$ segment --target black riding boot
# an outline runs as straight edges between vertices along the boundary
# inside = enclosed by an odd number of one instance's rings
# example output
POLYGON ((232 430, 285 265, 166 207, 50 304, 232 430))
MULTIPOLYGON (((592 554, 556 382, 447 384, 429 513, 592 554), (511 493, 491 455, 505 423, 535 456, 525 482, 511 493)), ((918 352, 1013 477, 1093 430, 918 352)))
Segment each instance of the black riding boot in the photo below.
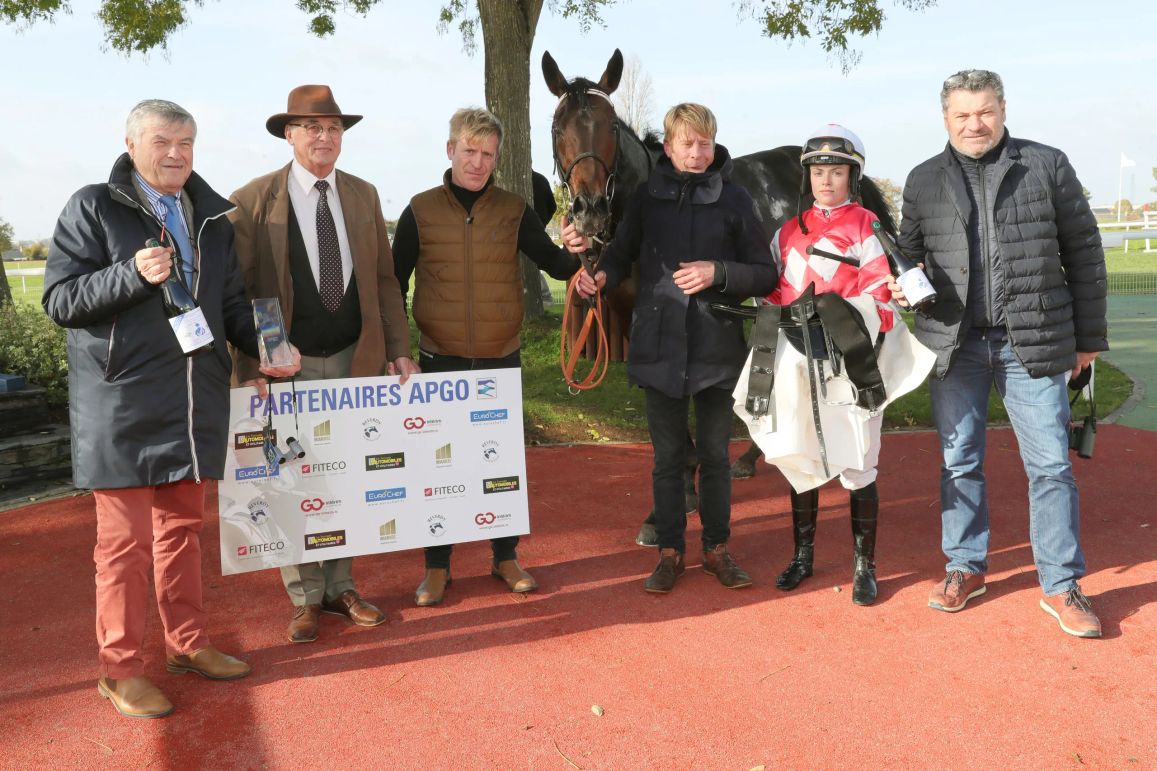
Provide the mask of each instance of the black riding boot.
POLYGON ((852 591, 852 602, 858 605, 870 605, 875 601, 877 594, 874 555, 877 525, 878 503, 878 493, 876 483, 850 493, 851 522, 855 548, 854 571, 852 591))
POLYGON ((814 538, 816 529, 819 493, 818 488, 801 493, 791 490, 791 499, 795 552, 792 560, 787 567, 776 579, 776 585, 780 590, 789 591, 797 587, 803 579, 811 576, 813 571, 814 538))

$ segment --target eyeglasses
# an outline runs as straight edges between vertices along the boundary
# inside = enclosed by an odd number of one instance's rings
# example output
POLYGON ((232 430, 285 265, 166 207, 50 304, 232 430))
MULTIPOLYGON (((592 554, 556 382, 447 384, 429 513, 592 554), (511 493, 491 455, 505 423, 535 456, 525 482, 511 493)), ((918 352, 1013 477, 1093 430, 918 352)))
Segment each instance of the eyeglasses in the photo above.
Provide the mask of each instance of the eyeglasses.
POLYGON ((316 123, 305 124, 297 123, 289 123, 288 125, 296 127, 303 128, 311 139, 317 139, 327 133, 335 138, 340 138, 344 131, 344 127, 340 125, 328 127, 328 128, 316 123))

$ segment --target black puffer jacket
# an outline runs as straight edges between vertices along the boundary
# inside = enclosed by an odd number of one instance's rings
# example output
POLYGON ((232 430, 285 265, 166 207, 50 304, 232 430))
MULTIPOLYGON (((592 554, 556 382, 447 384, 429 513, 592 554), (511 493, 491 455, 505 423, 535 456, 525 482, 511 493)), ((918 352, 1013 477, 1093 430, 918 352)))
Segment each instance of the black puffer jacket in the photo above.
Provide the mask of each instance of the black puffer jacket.
MULTIPOLYGON (((1106 268, 1098 228, 1075 172, 1064 153, 1048 146, 1007 136, 991 177, 993 193, 984 197, 988 207, 978 212, 994 235, 1001 269, 991 296, 1002 301, 1003 319, 1015 354, 1033 377, 1054 375, 1075 367, 1076 353, 1108 350, 1106 312, 1106 268)), ((943 152, 913 169, 904 188, 900 245, 907 255, 925 264, 927 273, 940 296, 929 314, 916 316, 917 339, 937 353, 936 375, 943 378, 970 323, 971 310, 967 308, 970 276, 969 232, 972 208, 962 169, 949 144, 943 152)))
POLYGON ((630 333, 628 375, 633 384, 654 388, 670 397, 679 398, 712 387, 734 388, 747 353, 741 321, 709 310, 710 301, 734 302, 769 293, 776 285, 777 273, 751 198, 745 189, 730 182, 732 163, 726 148, 716 145, 714 162, 705 173, 680 174, 666 157, 661 158, 648 181, 635 192, 603 260, 608 288, 616 285, 630 273, 632 262, 640 260, 639 286, 630 333), (686 296, 672 281, 680 262, 715 261, 721 265, 716 287, 686 296))
POLYGON ((231 365, 226 339, 255 358, 258 354, 255 329, 234 254, 232 227, 224 215, 234 207, 193 173, 183 188, 193 205, 195 242, 199 258, 195 294, 215 338, 214 350, 191 357, 184 356, 164 312, 160 289, 145 282, 136 269, 133 257, 149 238, 159 238, 161 225, 151 210, 137 201, 129 155, 118 158, 107 184, 89 185, 73 195, 60 216, 48 254, 42 303, 49 316, 68 331, 70 408, 74 481, 79 488, 118 488, 222 477, 226 455, 231 365))

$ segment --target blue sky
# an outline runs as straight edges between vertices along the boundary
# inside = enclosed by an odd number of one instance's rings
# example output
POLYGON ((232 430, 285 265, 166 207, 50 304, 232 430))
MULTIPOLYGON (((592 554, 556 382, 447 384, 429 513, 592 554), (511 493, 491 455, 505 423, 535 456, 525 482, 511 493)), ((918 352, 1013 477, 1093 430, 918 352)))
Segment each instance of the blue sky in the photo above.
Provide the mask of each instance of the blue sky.
MULTIPOLYGON (((1004 77, 1011 133, 1059 147, 1067 152, 1096 204, 1116 199, 1121 152, 1137 163, 1123 173, 1123 194, 1135 202, 1157 200, 1150 169, 1157 164, 1157 49, 1149 39, 1157 24, 1155 4, 1100 5, 1064 0, 945 1, 921 14, 912 13, 883 0, 889 17, 881 34, 857 43, 863 59, 848 75, 813 42, 787 43, 762 37, 757 22, 740 19, 731 2, 624 0, 604 12, 606 25, 581 34, 577 24, 544 11, 532 53, 531 114, 535 165, 545 173, 550 170, 549 123, 555 100, 543 84, 537 61, 549 49, 566 75, 598 77, 615 46, 638 58, 653 83, 656 124, 669 105, 688 100, 707 103, 720 119, 719 141, 737 155, 801 141, 812 129, 831 120, 859 132, 867 147, 868 173, 901 183, 912 166, 941 150, 946 140, 937 99, 941 82, 950 73, 972 66, 993 69, 1004 77)), ((209 1, 189 11, 193 23, 170 40, 169 53, 129 57, 103 50, 94 2, 74 1, 74 14, 22 31, 0 26, 0 64, 5 74, 9 135, 0 146, 0 216, 13 225, 18 239, 48 237, 65 200, 81 185, 103 180, 123 146, 123 120, 134 102, 150 97, 170 98, 192 111, 200 123, 194 168, 225 196, 249 180, 288 162, 289 146, 265 133, 265 118, 284 109, 289 89, 303 83, 329 83, 344 111, 367 116, 346 137, 339 166, 377 185, 387 216, 396 217, 412 195, 437 183, 447 163, 444 153, 447 118, 459 106, 484 103, 482 54, 465 55, 456 29, 439 35, 436 2, 384 2, 366 18, 339 14, 337 35, 325 41, 312 37, 292 0, 209 1)))

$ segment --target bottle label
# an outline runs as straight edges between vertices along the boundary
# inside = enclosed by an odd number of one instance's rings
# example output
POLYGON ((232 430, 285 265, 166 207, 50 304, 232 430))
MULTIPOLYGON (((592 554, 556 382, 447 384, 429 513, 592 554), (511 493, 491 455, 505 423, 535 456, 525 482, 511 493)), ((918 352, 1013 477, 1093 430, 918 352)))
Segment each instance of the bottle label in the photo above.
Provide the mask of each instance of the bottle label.
POLYGON ((214 338, 201 308, 197 307, 192 310, 169 319, 170 324, 184 353, 189 354, 213 342, 214 338))
POLYGON ((936 294, 935 290, 922 270, 913 268, 898 277, 897 282, 900 286, 910 306, 915 307, 928 298, 936 294))

